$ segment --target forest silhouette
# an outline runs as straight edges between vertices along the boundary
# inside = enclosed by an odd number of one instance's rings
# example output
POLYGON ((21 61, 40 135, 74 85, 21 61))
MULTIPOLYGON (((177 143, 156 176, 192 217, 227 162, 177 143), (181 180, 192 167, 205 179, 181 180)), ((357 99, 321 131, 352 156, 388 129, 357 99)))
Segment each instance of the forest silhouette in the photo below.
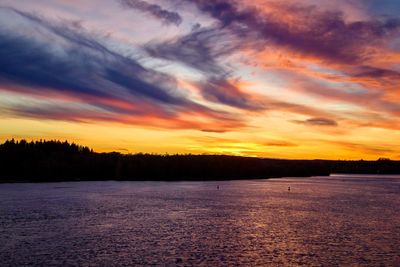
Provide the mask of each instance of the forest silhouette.
POLYGON ((384 158, 374 161, 294 160, 245 157, 222 155, 197 155, 187 154, 183 155, 135 154, 122 154, 117 152, 103 153, 98 153, 87 147, 64 141, 35 141, 17 140, 11 139, 0 145, 0 182, 44 182, 94 180, 160 180, 164 181, 185 180, 223 180, 246 179, 262 179, 276 177, 298 177, 328 175, 332 173, 388 174, 400 174, 400 162, 384 158))

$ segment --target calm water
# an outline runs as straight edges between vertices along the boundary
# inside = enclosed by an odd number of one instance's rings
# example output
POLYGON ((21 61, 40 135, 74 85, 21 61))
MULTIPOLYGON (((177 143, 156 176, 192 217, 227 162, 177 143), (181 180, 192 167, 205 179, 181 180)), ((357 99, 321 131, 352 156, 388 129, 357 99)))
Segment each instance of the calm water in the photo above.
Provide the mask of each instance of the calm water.
POLYGON ((54 265, 75 266, 189 265, 226 266, 238 265, 251 266, 269 265, 284 266, 344 266, 400 266, 400 176, 333 176, 325 177, 217 182, 85 182, 29 184, 0 184, 0 266, 50 266, 54 265), (292 191, 287 191, 289 185, 292 191))

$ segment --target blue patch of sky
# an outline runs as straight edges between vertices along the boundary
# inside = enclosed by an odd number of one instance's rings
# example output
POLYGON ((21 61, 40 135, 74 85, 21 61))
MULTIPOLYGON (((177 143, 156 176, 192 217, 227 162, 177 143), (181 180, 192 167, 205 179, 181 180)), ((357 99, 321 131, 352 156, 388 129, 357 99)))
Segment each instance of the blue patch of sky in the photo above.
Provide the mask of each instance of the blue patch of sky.
POLYGON ((367 9, 372 13, 378 15, 399 17, 400 15, 400 1, 398 0, 363 0, 366 4, 367 9))

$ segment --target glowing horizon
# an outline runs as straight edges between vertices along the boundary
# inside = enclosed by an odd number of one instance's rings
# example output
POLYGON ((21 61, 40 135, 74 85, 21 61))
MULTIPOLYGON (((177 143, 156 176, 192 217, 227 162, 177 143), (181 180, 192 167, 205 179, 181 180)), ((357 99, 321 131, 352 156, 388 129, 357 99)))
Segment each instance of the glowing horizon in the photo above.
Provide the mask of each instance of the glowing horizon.
POLYGON ((66 140, 90 147, 99 152, 117 151, 124 153, 201 153, 297 159, 377 159, 381 157, 400 159, 400 2, 391 0, 358 0, 318 1, 314 0, 296 1, 259 0, 251 2, 235 0, 145 0, 82 1, 17 1, 3 0, 0 6, 0 141, 13 138, 30 140, 45 139, 66 140))

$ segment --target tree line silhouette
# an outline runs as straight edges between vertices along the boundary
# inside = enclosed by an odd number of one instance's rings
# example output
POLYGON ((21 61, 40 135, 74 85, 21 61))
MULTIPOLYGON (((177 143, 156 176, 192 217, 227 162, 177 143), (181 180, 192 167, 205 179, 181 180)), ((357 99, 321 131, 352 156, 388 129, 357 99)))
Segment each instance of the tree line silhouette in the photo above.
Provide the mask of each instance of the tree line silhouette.
POLYGON ((165 181, 182 180, 212 180, 253 179, 292 176, 300 177, 307 176, 328 175, 332 173, 361 173, 400 174, 400 162, 383 158, 377 161, 340 161, 318 160, 293 160, 244 157, 221 155, 162 155, 137 153, 139 154, 123 154, 115 152, 105 153, 96 153, 91 148, 64 141, 34 141, 28 142, 24 140, 16 141, 12 139, 0 144, 0 182, 11 182, 28 181, 33 182, 79 180, 161 180, 165 181))

